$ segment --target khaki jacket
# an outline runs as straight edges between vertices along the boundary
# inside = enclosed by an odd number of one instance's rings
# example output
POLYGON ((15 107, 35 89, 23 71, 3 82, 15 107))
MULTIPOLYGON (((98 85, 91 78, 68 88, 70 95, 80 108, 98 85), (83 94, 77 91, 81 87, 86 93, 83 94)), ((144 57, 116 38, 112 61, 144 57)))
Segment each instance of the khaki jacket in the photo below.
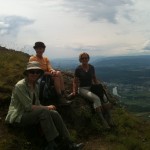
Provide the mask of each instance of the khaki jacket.
MULTIPOLYGON (((11 100, 9 108, 8 113, 5 120, 7 123, 11 123, 18 122, 18 124, 21 120, 22 115, 26 112, 28 112, 32 111, 32 106, 33 94, 30 89, 30 86, 27 84, 26 79, 23 79, 19 81, 15 86, 12 93, 11 100)), ((35 94, 36 100, 35 105, 40 105, 39 96, 39 86, 37 82, 35 89, 35 94)))

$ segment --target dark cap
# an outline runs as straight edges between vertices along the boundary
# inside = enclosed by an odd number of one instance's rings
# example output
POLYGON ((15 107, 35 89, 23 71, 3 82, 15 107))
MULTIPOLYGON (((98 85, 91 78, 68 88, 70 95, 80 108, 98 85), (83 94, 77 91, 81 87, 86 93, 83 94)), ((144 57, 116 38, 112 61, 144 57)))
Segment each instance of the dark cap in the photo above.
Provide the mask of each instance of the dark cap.
POLYGON ((39 48, 46 48, 45 44, 42 42, 35 42, 35 45, 33 47, 34 49, 39 48))

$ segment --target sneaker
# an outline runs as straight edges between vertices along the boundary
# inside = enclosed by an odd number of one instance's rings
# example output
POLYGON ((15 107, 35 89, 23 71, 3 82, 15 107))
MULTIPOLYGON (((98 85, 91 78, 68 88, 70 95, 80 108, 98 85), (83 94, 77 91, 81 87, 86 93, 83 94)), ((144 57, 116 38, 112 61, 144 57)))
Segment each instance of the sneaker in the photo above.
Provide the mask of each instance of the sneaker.
POLYGON ((85 145, 82 143, 77 144, 72 141, 73 140, 67 139, 63 139, 61 144, 59 145, 58 149, 61 150, 82 150, 82 149, 85 145))

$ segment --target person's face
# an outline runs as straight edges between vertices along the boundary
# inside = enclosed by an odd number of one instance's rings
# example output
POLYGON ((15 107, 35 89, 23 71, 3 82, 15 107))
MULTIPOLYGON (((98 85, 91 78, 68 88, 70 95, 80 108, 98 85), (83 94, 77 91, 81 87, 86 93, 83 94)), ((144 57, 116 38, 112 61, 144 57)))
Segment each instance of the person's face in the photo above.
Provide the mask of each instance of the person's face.
POLYGON ((37 69, 31 69, 33 70, 28 70, 27 74, 28 80, 29 82, 33 83, 37 81, 40 75, 41 71, 37 69))
POLYGON ((45 50, 45 48, 39 47, 38 47, 35 49, 37 56, 42 56, 45 50))
POLYGON ((81 63, 83 64, 87 64, 89 60, 88 55, 84 54, 81 56, 81 63))

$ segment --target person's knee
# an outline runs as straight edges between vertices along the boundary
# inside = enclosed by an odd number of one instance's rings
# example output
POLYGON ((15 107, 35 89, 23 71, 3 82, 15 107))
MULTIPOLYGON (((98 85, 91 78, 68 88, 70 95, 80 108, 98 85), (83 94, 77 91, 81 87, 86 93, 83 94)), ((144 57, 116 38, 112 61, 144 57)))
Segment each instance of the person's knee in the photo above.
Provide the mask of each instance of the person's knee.
POLYGON ((50 114, 50 111, 46 109, 41 109, 41 112, 39 117, 43 119, 47 118, 50 114))
POLYGON ((56 71, 56 75, 59 77, 62 76, 61 71, 56 71))
POLYGON ((52 116, 60 116, 60 114, 55 110, 51 110, 49 111, 52 116))
POLYGON ((94 108, 102 108, 102 105, 100 99, 95 99, 94 102, 94 108))
POLYGON ((52 110, 42 109, 40 116, 41 119, 46 119, 50 117, 52 117, 53 119, 53 117, 57 118, 61 116, 60 115, 56 110, 52 110))

